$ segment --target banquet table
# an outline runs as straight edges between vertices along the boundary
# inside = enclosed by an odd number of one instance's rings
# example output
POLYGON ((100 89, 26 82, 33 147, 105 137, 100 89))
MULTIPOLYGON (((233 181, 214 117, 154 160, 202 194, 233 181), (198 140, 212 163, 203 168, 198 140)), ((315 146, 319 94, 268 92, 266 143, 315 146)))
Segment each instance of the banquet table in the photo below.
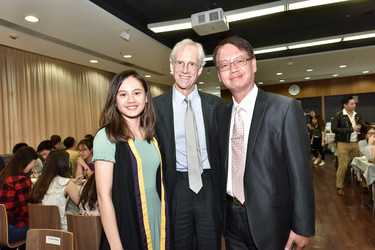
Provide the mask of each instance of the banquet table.
POLYGON ((329 149, 335 156, 336 150, 336 146, 334 142, 331 143, 331 140, 335 138, 335 134, 333 133, 326 133, 325 136, 325 142, 327 149, 329 149))
POLYGON ((362 202, 372 208, 373 216, 374 218, 375 212, 375 206, 373 196, 374 198, 375 184, 375 164, 368 161, 365 155, 361 157, 356 157, 352 160, 351 165, 358 179, 359 178, 360 178, 362 172, 362 175, 365 179, 367 184, 370 188, 369 196, 369 200, 367 201, 363 199, 362 198, 362 202))

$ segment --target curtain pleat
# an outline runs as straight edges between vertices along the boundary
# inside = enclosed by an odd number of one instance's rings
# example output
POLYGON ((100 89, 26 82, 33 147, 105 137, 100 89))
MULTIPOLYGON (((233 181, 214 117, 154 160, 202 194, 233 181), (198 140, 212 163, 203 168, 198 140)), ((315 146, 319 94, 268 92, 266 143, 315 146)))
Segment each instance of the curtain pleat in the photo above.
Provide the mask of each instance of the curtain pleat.
POLYGON ((103 71, 39 55, 0 45, 0 106, 1 127, 0 132, 0 154, 9 154, 16 143, 25 142, 36 149, 41 140, 49 139, 52 134, 58 134, 63 139, 72 135, 78 142, 87 133, 95 134, 99 127, 99 120, 113 73, 103 71))

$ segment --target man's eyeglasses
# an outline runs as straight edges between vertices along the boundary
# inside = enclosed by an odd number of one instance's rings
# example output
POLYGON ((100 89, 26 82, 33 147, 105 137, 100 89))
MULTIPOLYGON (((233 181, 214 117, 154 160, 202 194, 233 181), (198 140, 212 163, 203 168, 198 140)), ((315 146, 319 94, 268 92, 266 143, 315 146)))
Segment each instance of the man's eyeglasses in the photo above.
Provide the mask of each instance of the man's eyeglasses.
MULTIPOLYGON (((193 71, 197 69, 198 67, 197 63, 192 62, 188 62, 187 64, 187 68, 189 71, 193 71)), ((185 68, 185 62, 181 61, 174 61, 174 63, 177 69, 181 69, 185 68)))
POLYGON ((233 62, 223 62, 218 65, 218 69, 221 73, 222 72, 230 70, 231 64, 232 64, 236 67, 241 67, 246 65, 248 63, 246 62, 252 59, 250 58, 246 58, 238 57, 240 58, 236 58, 233 62))
POLYGON ((372 136, 374 136, 375 134, 375 132, 368 132, 367 135, 372 136))

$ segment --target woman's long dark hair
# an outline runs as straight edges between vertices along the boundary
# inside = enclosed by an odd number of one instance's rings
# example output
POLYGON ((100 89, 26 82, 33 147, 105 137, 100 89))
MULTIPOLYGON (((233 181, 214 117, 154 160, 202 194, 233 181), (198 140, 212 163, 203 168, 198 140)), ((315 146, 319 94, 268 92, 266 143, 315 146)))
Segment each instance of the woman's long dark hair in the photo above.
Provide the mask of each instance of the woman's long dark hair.
POLYGON ((127 142, 128 139, 133 137, 133 136, 126 122, 119 111, 116 106, 116 99, 118 90, 125 79, 133 77, 140 81, 146 93, 147 98, 147 102, 144 110, 141 114, 141 127, 144 128, 146 134, 145 139, 149 142, 151 141, 155 132, 156 123, 156 119, 153 107, 151 94, 146 80, 144 79, 142 75, 137 72, 133 70, 128 70, 115 75, 111 83, 111 85, 107 97, 104 109, 102 112, 100 120, 100 126, 106 128, 106 132, 108 137, 110 141, 115 143, 120 142, 127 142))
POLYGON ((6 178, 10 176, 15 176, 20 175, 29 176, 29 174, 23 172, 24 170, 32 160, 37 160, 38 156, 35 150, 31 147, 23 147, 18 150, 17 151, 7 164, 0 172, 0 187, 2 187, 4 183, 6 178))
POLYGON ((87 181, 83 188, 80 196, 79 203, 80 204, 82 205, 82 208, 86 208, 85 205, 86 204, 90 211, 94 210, 96 208, 97 202, 97 195, 95 177, 95 172, 94 172, 87 181))
POLYGON ((41 203, 41 202, 49 187, 53 179, 58 175, 62 177, 71 178, 69 166, 70 162, 69 155, 65 150, 54 150, 49 153, 44 166, 42 172, 34 186, 31 193, 30 199, 30 203, 41 203))

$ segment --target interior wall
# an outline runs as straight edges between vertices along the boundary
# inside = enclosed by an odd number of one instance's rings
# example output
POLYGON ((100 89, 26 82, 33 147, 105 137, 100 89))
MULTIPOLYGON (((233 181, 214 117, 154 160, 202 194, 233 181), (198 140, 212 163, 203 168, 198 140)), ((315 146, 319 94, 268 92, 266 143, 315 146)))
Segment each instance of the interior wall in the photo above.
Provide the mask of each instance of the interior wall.
MULTIPOLYGON (((266 91, 294 98, 299 99, 306 114, 312 110, 313 110, 327 120, 331 118, 334 113, 341 109, 341 98, 345 95, 349 95, 358 96, 358 101, 357 110, 362 116, 364 120, 375 124, 375 112, 373 111, 375 107, 375 74, 368 75, 364 75, 329 79, 301 82, 302 83, 289 83, 273 85, 257 86, 266 91), (288 87, 293 84, 298 84, 300 87, 300 93, 296 96, 291 96, 288 92, 288 87)), ((231 98, 231 92, 225 88, 221 93, 222 98, 228 102, 231 98)))

